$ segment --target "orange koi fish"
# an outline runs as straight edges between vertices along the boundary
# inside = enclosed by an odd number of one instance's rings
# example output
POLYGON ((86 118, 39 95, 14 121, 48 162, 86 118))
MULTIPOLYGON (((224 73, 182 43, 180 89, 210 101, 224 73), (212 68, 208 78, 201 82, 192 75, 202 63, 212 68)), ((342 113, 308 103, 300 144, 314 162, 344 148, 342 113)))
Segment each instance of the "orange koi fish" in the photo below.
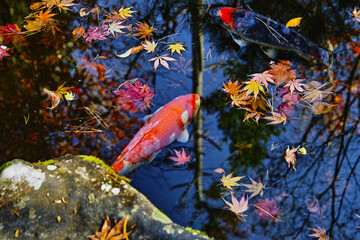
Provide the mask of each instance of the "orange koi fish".
POLYGON ((138 132, 115 161, 111 167, 116 173, 120 174, 136 168, 142 163, 149 161, 149 162, 164 148, 176 139, 180 142, 188 142, 189 134, 186 128, 195 116, 200 105, 200 97, 196 94, 181 95, 160 108, 153 114, 147 117, 147 119, 144 125, 138 132))

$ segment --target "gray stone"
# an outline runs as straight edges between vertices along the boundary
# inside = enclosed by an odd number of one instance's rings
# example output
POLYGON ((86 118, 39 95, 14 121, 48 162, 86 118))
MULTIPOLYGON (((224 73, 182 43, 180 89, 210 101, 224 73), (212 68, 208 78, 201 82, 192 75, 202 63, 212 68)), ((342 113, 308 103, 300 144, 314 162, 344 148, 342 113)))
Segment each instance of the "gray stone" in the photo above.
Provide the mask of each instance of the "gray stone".
POLYGON ((90 156, 66 156, 61 158, 48 161, 44 164, 33 164, 20 160, 13 160, 10 165, 3 169, 0 176, 0 233, 1 239, 14 239, 15 233, 18 229, 19 234, 18 239, 86 239, 100 230, 108 214, 113 227, 115 220, 120 220, 129 214, 128 230, 131 225, 135 225, 128 239, 197 239, 201 240, 209 238, 174 223, 145 197, 124 180, 116 178, 108 173, 108 168, 99 160, 90 156))

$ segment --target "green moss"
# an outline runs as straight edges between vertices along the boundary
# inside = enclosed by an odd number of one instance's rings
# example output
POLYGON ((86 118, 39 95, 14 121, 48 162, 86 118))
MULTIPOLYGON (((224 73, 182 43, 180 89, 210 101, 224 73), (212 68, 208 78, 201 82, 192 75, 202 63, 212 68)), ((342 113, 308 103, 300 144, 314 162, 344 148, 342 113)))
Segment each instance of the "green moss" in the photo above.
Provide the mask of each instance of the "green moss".
POLYGON ((4 163, 4 164, 0 166, 0 172, 4 169, 12 164, 12 162, 8 162, 4 163))
POLYGON ((196 233, 207 237, 209 236, 204 232, 190 228, 191 227, 186 227, 185 229, 190 232, 196 233))
POLYGON ((156 208, 153 212, 151 216, 152 218, 165 224, 171 223, 172 222, 169 217, 158 209, 156 208))
POLYGON ((111 167, 106 164, 100 159, 94 156, 88 155, 77 155, 82 158, 83 158, 83 160, 90 162, 95 162, 95 163, 100 165, 104 167, 107 171, 115 176, 117 180, 122 180, 126 182, 130 182, 130 179, 122 176, 117 175, 111 168, 111 167))
POLYGON ((34 164, 41 165, 53 165, 55 162, 55 160, 51 159, 49 160, 43 161, 39 161, 36 163, 34 164))

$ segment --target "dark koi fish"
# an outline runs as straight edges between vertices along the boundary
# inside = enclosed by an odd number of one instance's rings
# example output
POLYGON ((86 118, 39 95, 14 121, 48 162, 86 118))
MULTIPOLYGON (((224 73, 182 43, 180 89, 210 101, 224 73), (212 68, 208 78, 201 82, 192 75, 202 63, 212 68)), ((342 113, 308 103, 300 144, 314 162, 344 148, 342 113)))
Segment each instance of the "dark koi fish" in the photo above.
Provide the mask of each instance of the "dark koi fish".
POLYGON ((228 7, 221 7, 221 8, 210 9, 210 14, 228 30, 236 43, 241 46, 245 46, 246 42, 251 42, 259 45, 270 58, 274 58, 276 54, 273 50, 277 49, 296 52, 300 56, 309 61, 315 59, 327 65, 329 60, 329 56, 327 51, 319 47, 304 36, 280 23, 272 20, 260 14, 247 10, 228 7))

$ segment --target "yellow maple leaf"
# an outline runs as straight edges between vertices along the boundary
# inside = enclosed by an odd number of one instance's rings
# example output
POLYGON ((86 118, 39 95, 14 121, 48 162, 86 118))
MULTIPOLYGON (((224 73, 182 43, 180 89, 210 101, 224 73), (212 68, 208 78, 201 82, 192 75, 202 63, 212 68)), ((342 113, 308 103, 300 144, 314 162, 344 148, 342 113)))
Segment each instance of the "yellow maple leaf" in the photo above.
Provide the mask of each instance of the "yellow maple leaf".
POLYGON ((68 89, 69 90, 73 87, 64 87, 64 83, 60 85, 55 92, 57 94, 58 94, 61 99, 64 100, 64 96, 68 94, 69 94, 69 93, 68 89))
POLYGON ((301 147, 298 151, 300 154, 305 155, 307 154, 307 151, 305 147, 301 147))
POLYGON ((299 25, 301 21, 302 17, 296 17, 298 18, 294 18, 288 21, 286 25, 286 27, 295 27, 299 26, 299 25))
POLYGON ((224 173, 221 179, 220 179, 223 184, 224 187, 230 189, 232 189, 233 186, 239 186, 239 183, 236 182, 240 180, 245 177, 244 176, 232 177, 232 174, 234 173, 231 173, 225 176, 225 174, 224 173))
POLYGON ((178 42, 177 43, 171 44, 169 44, 167 50, 170 50, 171 51, 171 55, 175 52, 176 52, 180 55, 182 56, 181 51, 186 51, 186 50, 183 45, 182 43, 178 42))
POLYGON ((119 16, 123 19, 125 20, 130 17, 133 17, 132 14, 133 13, 137 11, 132 11, 131 8, 133 7, 125 8, 124 10, 123 6, 118 12, 119 12, 119 16))
POLYGON ((145 23, 136 23, 138 27, 134 29, 138 32, 134 34, 134 36, 138 36, 141 38, 139 39, 144 38, 146 39, 152 37, 153 34, 151 33, 154 31, 153 26, 154 25, 150 26, 148 24, 144 22, 145 23))
POLYGON ((142 43, 142 45, 147 52, 145 53, 149 53, 154 52, 155 49, 157 45, 157 43, 155 43, 152 39, 152 42, 151 42, 147 40, 144 40, 146 41, 142 43))
POLYGON ((247 96, 251 94, 252 92, 254 95, 255 100, 260 91, 264 93, 265 94, 264 88, 263 88, 262 84, 259 83, 252 79, 250 81, 246 81, 245 83, 246 85, 243 89, 243 91, 246 91, 246 94, 247 96))
POLYGON ((27 24, 23 26, 29 31, 39 31, 41 29, 41 25, 39 21, 40 20, 34 20, 32 21, 27 21, 27 24))

